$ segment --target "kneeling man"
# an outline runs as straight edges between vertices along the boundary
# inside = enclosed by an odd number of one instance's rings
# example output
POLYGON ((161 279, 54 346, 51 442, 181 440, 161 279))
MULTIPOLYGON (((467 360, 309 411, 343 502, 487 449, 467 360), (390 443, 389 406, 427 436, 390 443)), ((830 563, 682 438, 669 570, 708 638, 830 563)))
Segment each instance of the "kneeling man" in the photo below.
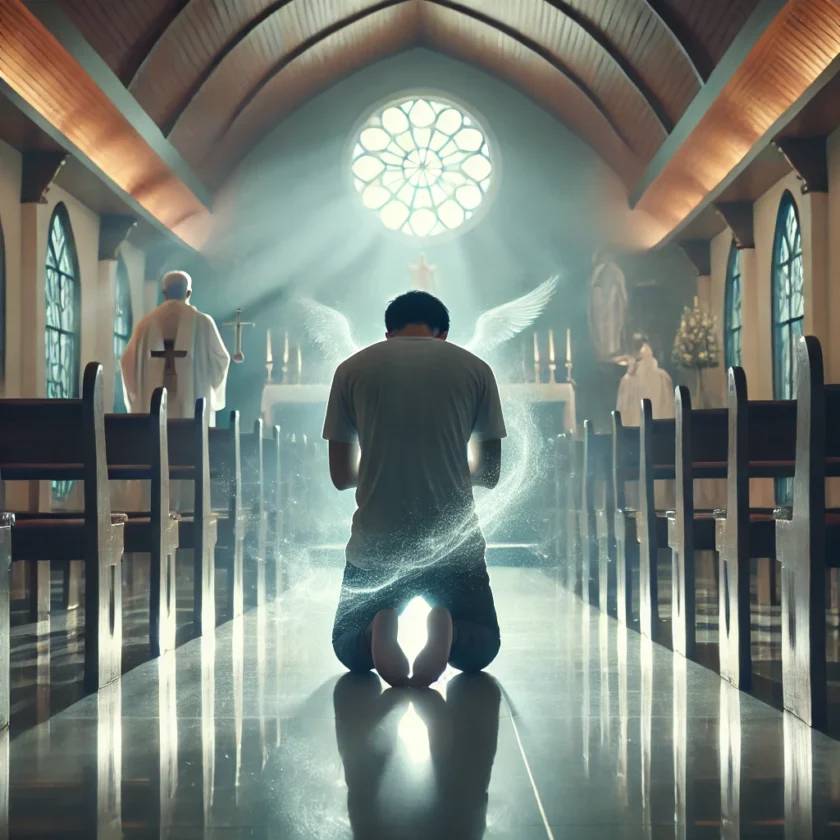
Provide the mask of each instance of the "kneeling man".
POLYGON ((332 641, 338 659, 351 671, 376 670, 389 684, 427 686, 440 677, 448 663, 462 671, 480 671, 494 659, 500 647, 499 629, 485 561, 485 543, 475 511, 472 485, 494 487, 500 478, 501 440, 506 434, 497 385, 490 367, 471 353, 446 341, 450 324, 449 313, 441 301, 426 292, 411 291, 393 300, 385 312, 386 340, 360 351, 337 367, 330 395, 323 435, 329 442, 330 477, 339 491, 355 486, 357 506, 346 551, 346 564, 332 641), (417 595, 430 605, 427 642, 411 668, 397 641, 398 613, 417 595), (467 449, 471 439, 477 444, 477 455, 471 467, 467 449))

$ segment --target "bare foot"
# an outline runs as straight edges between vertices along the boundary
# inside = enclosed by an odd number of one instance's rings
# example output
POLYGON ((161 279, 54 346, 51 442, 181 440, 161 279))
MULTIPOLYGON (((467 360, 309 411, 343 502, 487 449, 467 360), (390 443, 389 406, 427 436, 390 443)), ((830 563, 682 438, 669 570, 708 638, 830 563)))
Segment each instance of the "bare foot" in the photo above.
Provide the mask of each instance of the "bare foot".
POLYGON ((409 685, 409 663, 398 642, 398 616, 396 611, 392 609, 381 610, 375 617, 372 626, 372 654, 375 668, 381 677, 392 686, 396 687, 409 685))
POLYGON ((447 665, 451 649, 453 636, 453 628, 451 615, 445 607, 438 606, 433 608, 427 618, 428 636, 426 644, 414 661, 411 684, 416 687, 427 687, 437 680, 443 673, 447 665))

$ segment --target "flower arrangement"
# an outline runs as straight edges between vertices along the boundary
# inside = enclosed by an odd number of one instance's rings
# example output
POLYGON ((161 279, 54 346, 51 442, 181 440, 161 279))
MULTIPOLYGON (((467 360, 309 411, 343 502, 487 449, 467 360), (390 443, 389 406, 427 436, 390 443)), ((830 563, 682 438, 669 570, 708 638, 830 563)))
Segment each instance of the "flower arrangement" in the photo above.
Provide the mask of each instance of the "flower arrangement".
POLYGON ((672 353, 672 363, 679 367, 699 370, 718 366, 720 352, 717 334, 717 319, 700 308, 699 299, 695 296, 693 307, 684 307, 681 322, 675 338, 672 353))

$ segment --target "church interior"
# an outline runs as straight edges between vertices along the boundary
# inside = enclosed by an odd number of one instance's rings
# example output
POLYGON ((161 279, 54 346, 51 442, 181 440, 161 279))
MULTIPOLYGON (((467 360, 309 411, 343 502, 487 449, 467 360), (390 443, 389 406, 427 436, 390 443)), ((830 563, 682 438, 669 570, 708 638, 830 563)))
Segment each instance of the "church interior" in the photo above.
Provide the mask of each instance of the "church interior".
MULTIPOLYGON (((149 838, 558 840, 774 837, 801 840, 840 837, 840 507, 840 287, 840 3, 821 0, 0 0, 0 838, 149 838), (385 337, 384 307, 409 288, 436 294, 452 314, 448 340, 486 360, 497 379, 507 427, 498 486, 474 491, 503 642, 498 657, 480 674, 450 668, 428 688, 389 687, 376 673, 348 674, 330 645, 355 496, 333 488, 322 426, 334 371, 342 360, 385 337), (174 271, 191 281, 189 333, 157 326, 174 271), (215 334, 226 349, 221 384, 198 366, 215 334)), ((405 653, 423 649, 429 604, 415 598, 399 619, 405 653)))

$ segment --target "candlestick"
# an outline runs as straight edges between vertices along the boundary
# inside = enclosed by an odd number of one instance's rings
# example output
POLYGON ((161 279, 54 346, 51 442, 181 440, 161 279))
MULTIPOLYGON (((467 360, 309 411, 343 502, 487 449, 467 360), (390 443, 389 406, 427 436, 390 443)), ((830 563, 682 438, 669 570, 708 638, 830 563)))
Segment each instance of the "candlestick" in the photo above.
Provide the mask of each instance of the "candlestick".
POLYGON ((267 382, 272 382, 273 366, 273 357, 271 341, 271 333, 269 328, 266 333, 267 338, 266 347, 266 360, 267 382))
POLYGON ((569 383, 574 384, 572 377, 572 361, 571 344, 570 329, 567 328, 566 337, 566 361, 565 365, 566 369, 566 381, 569 383))
POLYGON ((534 370, 535 382, 539 383, 541 380, 540 361, 538 336, 536 332, 534 332, 533 337, 534 361, 534 370))
POLYGON ((550 382, 552 384, 556 384, 556 374, 555 351, 554 344, 553 329, 549 329, 549 360, 550 382))

